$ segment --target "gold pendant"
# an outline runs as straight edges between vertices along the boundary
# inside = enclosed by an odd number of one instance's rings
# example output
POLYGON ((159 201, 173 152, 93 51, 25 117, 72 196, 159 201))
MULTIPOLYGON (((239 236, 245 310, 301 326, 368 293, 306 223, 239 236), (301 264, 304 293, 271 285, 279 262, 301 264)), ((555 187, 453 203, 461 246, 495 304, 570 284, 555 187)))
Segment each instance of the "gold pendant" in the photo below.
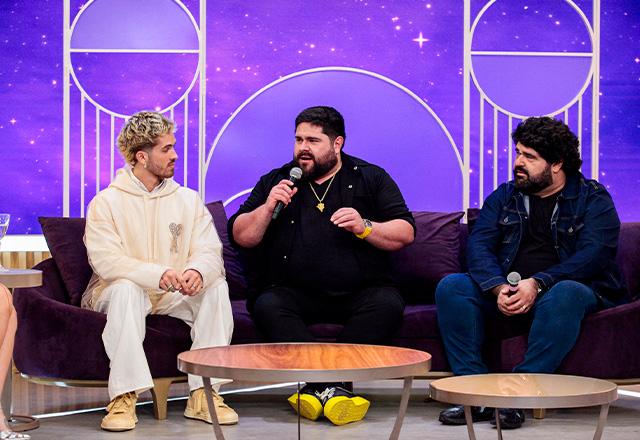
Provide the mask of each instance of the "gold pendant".
POLYGON ((320 202, 316 205, 316 206, 319 211, 322 212, 323 212, 325 206, 324 203, 320 202))

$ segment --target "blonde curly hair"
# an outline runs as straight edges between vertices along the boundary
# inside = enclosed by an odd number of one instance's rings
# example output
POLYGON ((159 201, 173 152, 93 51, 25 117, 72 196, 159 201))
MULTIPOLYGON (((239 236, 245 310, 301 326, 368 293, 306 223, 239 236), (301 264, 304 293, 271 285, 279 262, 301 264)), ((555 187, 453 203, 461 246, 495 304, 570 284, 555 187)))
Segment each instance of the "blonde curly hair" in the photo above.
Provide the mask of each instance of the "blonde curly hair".
POLYGON ((156 112, 142 111, 133 115, 129 118, 119 134, 117 140, 119 149, 125 160, 133 166, 137 162, 136 153, 141 150, 153 147, 158 137, 165 134, 173 133, 175 130, 175 123, 156 112))

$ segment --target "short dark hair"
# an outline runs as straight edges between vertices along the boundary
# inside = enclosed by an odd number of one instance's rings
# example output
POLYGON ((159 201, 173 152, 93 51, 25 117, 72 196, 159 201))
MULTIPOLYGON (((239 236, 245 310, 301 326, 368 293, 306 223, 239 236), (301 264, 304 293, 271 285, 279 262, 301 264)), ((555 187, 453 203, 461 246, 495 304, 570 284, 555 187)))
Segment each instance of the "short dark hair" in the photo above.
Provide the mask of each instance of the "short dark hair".
POLYGON ((316 106, 304 109, 295 119, 295 130, 302 123, 308 123, 321 127, 324 134, 328 136, 332 142, 339 136, 346 140, 345 126, 343 117, 335 108, 326 106, 316 106))
POLYGON ((512 138, 515 144, 520 143, 526 147, 534 149, 543 159, 552 164, 562 162, 562 169, 569 175, 579 172, 582 162, 579 151, 579 141, 575 134, 571 132, 568 126, 561 121, 546 116, 544 117, 531 117, 520 123, 512 134, 512 138))

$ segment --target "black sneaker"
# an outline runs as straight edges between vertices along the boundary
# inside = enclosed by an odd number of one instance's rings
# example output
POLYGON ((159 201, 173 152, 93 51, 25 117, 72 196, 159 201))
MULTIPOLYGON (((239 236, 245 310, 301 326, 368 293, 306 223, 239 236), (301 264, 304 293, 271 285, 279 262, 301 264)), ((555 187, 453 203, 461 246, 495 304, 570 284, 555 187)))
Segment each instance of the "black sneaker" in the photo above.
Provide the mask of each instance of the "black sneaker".
MULTIPOLYGON (((461 404, 442 411, 439 416, 439 421, 445 425, 465 425, 466 421, 464 412, 464 408, 461 404)), ((472 421, 474 422, 490 421, 494 412, 493 408, 483 407, 474 407, 471 407, 472 421)))
MULTIPOLYGON (((507 430, 520 428, 525 420, 525 412, 521 409, 513 409, 506 408, 500 409, 498 411, 500 419, 500 423, 501 429, 507 430)), ((495 415, 492 417, 491 424, 496 426, 495 415)))

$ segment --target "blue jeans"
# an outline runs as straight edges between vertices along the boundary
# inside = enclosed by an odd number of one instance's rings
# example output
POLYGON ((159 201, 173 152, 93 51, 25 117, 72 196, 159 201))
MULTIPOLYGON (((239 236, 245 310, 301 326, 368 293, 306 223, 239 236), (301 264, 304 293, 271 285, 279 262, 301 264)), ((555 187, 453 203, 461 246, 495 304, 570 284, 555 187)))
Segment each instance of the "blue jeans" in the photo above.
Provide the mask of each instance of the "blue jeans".
MULTIPOLYGON (((483 374, 489 371, 482 358, 481 353, 485 335, 485 323, 492 319, 497 319, 501 313, 497 308, 495 295, 491 293, 484 293, 468 274, 452 274, 441 280, 436 289, 436 299, 439 327, 449 363, 455 375, 483 374)), ((559 282, 538 298, 529 313, 533 316, 528 338, 528 347, 523 361, 514 368, 514 372, 543 373, 553 373, 567 354, 573 347, 578 337, 582 319, 588 314, 596 311, 603 306, 592 289, 578 282, 565 280, 559 282)))

